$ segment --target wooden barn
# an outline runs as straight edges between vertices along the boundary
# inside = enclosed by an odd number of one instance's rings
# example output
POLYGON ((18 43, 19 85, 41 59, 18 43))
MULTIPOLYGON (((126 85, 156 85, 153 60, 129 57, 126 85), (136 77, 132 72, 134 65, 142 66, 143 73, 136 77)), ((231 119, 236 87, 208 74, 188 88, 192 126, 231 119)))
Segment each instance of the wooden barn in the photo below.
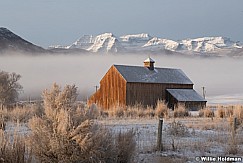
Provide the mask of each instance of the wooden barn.
POLYGON ((96 103, 96 104, 104 109, 108 109, 118 105, 123 106, 139 104, 146 106, 156 106, 157 100, 165 100, 168 104, 168 106, 172 108, 176 107, 180 103, 184 104, 188 109, 197 110, 200 108, 205 107, 206 101, 193 89, 193 85, 192 81, 188 78, 182 70, 178 69, 164 68, 160 68, 154 67, 155 60, 154 62, 150 57, 144 61, 144 66, 112 65, 100 82, 100 88, 89 98, 88 104, 96 103))

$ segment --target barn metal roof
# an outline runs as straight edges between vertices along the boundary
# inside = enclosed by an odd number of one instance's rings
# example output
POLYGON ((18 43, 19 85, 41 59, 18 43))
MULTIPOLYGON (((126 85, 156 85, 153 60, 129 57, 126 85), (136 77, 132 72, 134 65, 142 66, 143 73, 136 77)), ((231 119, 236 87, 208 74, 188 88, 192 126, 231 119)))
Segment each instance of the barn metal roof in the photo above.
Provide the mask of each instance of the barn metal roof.
POLYGON ((166 89, 173 97, 179 101, 183 101, 181 102, 188 101, 207 101, 202 97, 193 89, 166 89))
POLYGON ((149 70, 148 68, 144 67, 134 66, 118 65, 114 65, 116 68, 125 79, 128 82, 150 83, 160 83, 187 84, 193 84, 191 80, 187 77, 183 71, 179 69, 163 68, 156 68, 153 70, 149 70))

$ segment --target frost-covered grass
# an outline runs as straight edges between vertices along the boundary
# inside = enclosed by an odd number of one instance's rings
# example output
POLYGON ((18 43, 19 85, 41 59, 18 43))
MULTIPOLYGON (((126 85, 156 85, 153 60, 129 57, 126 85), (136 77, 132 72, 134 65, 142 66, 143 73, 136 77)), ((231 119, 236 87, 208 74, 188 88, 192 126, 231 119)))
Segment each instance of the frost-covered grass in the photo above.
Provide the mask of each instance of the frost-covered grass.
MULTIPOLYGON (((156 147, 158 130, 158 124, 159 120, 157 116, 116 116, 99 117, 101 113, 95 109, 96 115, 90 114, 96 118, 95 122, 104 126, 114 134, 123 133, 132 129, 135 133, 136 147, 136 154, 135 158, 136 162, 160 162, 162 160, 170 158, 175 161, 183 162, 190 161, 195 162, 195 156, 243 156, 243 127, 241 122, 242 120, 242 106, 234 106, 233 112, 230 111, 232 107, 228 106, 217 106, 211 110, 213 110, 214 116, 204 117, 206 116, 199 117, 199 112, 190 112, 188 117, 183 117, 173 118, 173 113, 169 112, 164 119, 162 136, 163 148, 163 152, 156 151, 156 147), (169 125, 174 122, 180 122, 188 130, 188 134, 178 135, 173 135, 168 130, 169 125), (236 134, 232 135, 232 117, 233 115, 238 117, 236 134), (219 116, 221 113, 223 116, 219 116)), ((8 119, 7 120, 5 133, 16 133, 25 136, 32 132, 28 127, 25 119, 21 121, 8 119)), ((140 115, 135 113, 132 115, 140 115)))
POLYGON ((227 119, 217 118, 213 118, 190 117, 186 118, 175 118, 177 119, 170 118, 164 119, 162 138, 163 146, 163 151, 159 153, 155 151, 157 142, 158 124, 159 120, 155 118, 153 119, 144 118, 136 119, 107 119, 99 120, 99 123, 103 124, 114 132, 122 131, 126 131, 130 129, 134 130, 136 134, 137 148, 137 159, 141 161, 142 160, 149 155, 153 156, 156 158, 165 156, 172 157, 176 156, 184 160, 193 161, 195 160, 195 156, 224 156, 228 155, 233 156, 242 156, 243 152, 243 133, 242 126, 238 126, 236 134, 235 139, 236 144, 233 144, 231 128, 229 121, 227 119), (173 150, 172 143, 173 145, 172 135, 168 133, 167 129, 169 124, 175 122, 181 122, 188 130, 188 134, 181 136, 174 136, 174 148, 173 150), (232 153, 232 148, 236 150, 236 153, 232 153))
MULTIPOLYGON (((163 152, 156 152, 156 148, 158 128, 158 119, 140 118, 134 119, 126 118, 114 118, 110 119, 110 118, 100 120, 96 120, 98 123, 103 125, 114 133, 129 131, 131 128, 135 132, 136 148, 136 155, 135 159, 139 162, 152 161, 153 159, 157 160, 161 160, 166 158, 170 158, 173 160, 193 161, 195 156, 224 156, 228 155, 235 156, 242 156, 243 152, 243 132, 242 127, 238 127, 235 139, 237 143, 236 145, 232 145, 232 139, 229 121, 225 119, 217 118, 212 119, 208 118, 189 117, 187 118, 180 118, 172 119, 170 118, 164 119, 162 139, 163 145, 163 152), (166 129, 170 123, 174 122, 180 122, 186 126, 189 132, 189 133, 183 136, 174 137, 174 141, 175 149, 172 148, 172 135, 170 135, 166 129), (230 153, 234 147, 237 151, 235 154, 230 154, 230 153)), ((18 128, 16 130, 16 123, 7 123, 6 128, 6 132, 10 132, 14 131, 22 135, 26 135, 27 133, 31 132, 28 128, 26 123, 20 123, 18 128)))

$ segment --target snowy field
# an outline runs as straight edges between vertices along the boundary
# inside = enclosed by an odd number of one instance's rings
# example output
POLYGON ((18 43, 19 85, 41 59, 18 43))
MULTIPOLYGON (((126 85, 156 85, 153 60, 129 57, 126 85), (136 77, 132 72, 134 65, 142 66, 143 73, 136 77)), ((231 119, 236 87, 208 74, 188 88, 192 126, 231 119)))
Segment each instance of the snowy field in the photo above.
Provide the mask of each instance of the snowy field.
POLYGON ((236 134, 235 139, 237 143, 236 147, 239 153, 232 154, 231 148, 235 148, 232 145, 232 139, 230 127, 229 123, 226 119, 196 118, 189 118, 175 119, 175 121, 179 121, 187 126, 189 131, 187 135, 183 136, 174 137, 167 132, 168 124, 172 123, 174 119, 164 119, 162 139, 164 151, 162 152, 156 152, 156 148, 158 129, 158 119, 124 119, 102 120, 98 122, 106 126, 115 132, 121 132, 126 131, 132 129, 135 131, 137 146, 137 158, 136 158, 138 162, 148 162, 154 159, 161 160, 165 157, 168 157, 172 159, 182 160, 188 162, 196 162, 195 159, 196 156, 238 156, 242 156, 243 152, 243 132, 242 127, 238 129, 236 134), (151 160, 146 160, 147 156, 151 160), (172 148, 172 144, 174 144, 174 149, 172 148))
MULTIPOLYGON (((162 162, 166 161, 179 162, 197 162, 195 159, 196 156, 214 156, 212 157, 221 156, 236 156, 240 157, 243 156, 243 131, 242 126, 238 126, 236 134, 234 139, 235 145, 232 144, 233 140, 232 135, 230 121, 226 118, 204 118, 196 117, 198 112, 193 112, 194 117, 182 118, 173 118, 163 119, 163 130, 162 135, 163 151, 161 152, 156 151, 159 119, 155 118, 140 118, 136 119, 124 118, 109 118, 96 120, 96 122, 106 127, 115 133, 124 132, 132 129, 135 134, 136 144, 136 151, 135 162, 162 162), (174 136, 169 133, 168 127, 173 121, 178 122, 178 121, 185 125, 188 131, 185 135, 179 136, 174 136)), ((8 122, 6 128, 6 132, 11 133, 19 133, 22 135, 27 135, 30 131, 26 123, 21 123, 17 124, 8 122)))

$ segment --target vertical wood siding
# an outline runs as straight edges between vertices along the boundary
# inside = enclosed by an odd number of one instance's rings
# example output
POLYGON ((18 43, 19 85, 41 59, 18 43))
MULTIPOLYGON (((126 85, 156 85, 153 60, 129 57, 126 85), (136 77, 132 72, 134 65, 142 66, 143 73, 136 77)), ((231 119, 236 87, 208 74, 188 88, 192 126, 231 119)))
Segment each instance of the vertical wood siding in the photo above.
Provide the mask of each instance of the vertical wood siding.
POLYGON ((126 92, 127 93, 126 100, 126 104, 129 105, 133 105, 137 103, 139 103, 145 106, 149 105, 150 106, 156 106, 158 100, 166 100, 166 89, 181 89, 179 88, 186 89, 193 89, 193 84, 167 84, 147 83, 127 83, 127 87, 126 92))
POLYGON ((113 107, 114 106, 119 105, 123 106, 126 105, 126 82, 125 80, 117 70, 114 66, 112 66, 105 75, 100 82, 100 88, 90 99, 88 103, 89 104, 96 103, 101 107, 104 109, 108 109, 113 107))

